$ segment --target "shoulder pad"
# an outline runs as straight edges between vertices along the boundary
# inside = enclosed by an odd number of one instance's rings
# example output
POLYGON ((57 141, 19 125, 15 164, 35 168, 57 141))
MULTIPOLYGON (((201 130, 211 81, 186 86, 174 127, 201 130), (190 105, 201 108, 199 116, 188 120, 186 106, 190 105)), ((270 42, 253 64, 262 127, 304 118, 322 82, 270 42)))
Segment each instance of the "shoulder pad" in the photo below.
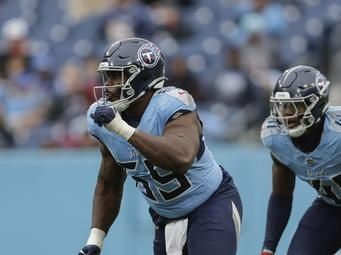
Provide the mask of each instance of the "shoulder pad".
POLYGON ((161 94, 165 94, 175 98, 183 103, 188 106, 195 104, 192 96, 185 90, 179 88, 173 87, 165 87, 156 92, 160 95, 161 94))
POLYGON ((331 126, 336 132, 341 133, 341 107, 339 106, 330 106, 326 114, 327 116, 327 120, 329 120, 331 126))
POLYGON ((279 133, 280 129, 278 125, 277 121, 270 117, 269 117, 263 122, 261 130, 261 138, 265 138, 265 137, 279 133))

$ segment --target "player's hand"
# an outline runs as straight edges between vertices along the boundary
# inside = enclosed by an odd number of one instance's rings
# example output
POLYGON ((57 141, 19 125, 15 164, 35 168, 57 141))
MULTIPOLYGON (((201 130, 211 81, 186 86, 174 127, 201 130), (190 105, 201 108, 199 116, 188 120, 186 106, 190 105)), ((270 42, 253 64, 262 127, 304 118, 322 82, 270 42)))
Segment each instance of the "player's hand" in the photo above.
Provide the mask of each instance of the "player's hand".
POLYGON ((272 251, 264 249, 261 253, 260 255, 274 255, 274 253, 272 251))
POLYGON ((106 106, 98 106, 93 114, 89 115, 94 119, 94 121, 97 125, 101 127, 103 124, 107 130, 114 132, 121 136, 125 139, 127 140, 134 134, 135 130, 136 129, 132 127, 123 120, 118 112, 114 107, 106 106))
POLYGON ((107 106, 98 106, 95 111, 95 113, 93 113, 89 116, 94 119, 94 121, 97 125, 101 127, 103 124, 107 124, 111 122, 118 114, 118 113, 115 108, 107 106))
POLYGON ((83 247, 78 254, 79 255, 99 255, 101 250, 100 249, 97 245, 88 245, 84 247, 83 247))

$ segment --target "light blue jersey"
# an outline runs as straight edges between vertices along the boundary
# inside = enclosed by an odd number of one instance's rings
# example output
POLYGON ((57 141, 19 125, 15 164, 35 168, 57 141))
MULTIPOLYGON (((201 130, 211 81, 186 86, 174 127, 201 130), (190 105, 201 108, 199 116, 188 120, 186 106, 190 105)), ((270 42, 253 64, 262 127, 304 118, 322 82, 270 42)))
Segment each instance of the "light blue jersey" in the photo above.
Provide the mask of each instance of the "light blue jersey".
POLYGON ((296 176, 312 185, 318 192, 325 202, 334 205, 341 206, 341 106, 331 106, 327 111, 322 135, 320 143, 315 150, 309 153, 304 153, 295 147, 287 133, 276 125, 274 120, 270 117, 265 121, 262 128, 261 137, 264 145, 269 148, 275 158, 295 172, 296 176))
MULTIPOLYGON (((98 103, 93 103, 88 110, 87 119, 89 132, 100 140, 108 149, 118 164, 125 168, 127 174, 136 180, 137 187, 152 208, 160 215, 169 218, 177 218, 188 214, 208 199, 219 186, 222 179, 222 171, 205 144, 203 136, 202 139, 202 145, 196 159, 191 167, 185 175, 176 175, 171 172, 152 165, 152 164, 131 145, 117 134, 97 125, 90 116, 96 109, 98 103)), ((192 98, 186 91, 173 87, 165 87, 154 94, 138 125, 137 129, 152 135, 158 136, 162 136, 167 123, 177 112, 196 111, 196 106, 192 98)))

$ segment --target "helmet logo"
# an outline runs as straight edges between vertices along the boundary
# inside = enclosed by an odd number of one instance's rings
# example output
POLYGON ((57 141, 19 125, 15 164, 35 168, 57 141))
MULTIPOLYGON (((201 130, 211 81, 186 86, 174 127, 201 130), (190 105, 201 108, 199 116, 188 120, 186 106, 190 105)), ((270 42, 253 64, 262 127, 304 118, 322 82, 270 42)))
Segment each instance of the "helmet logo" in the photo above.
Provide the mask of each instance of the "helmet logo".
POLYGON ((326 78, 319 72, 318 72, 316 76, 315 83, 316 83, 316 87, 320 95, 321 95, 325 94, 328 90, 327 91, 329 83, 328 82, 326 78))
POLYGON ((139 48, 138 53, 138 57, 142 65, 148 68, 152 68, 152 67, 156 66, 160 58, 161 53, 159 48, 155 45, 152 43, 147 43, 139 48))

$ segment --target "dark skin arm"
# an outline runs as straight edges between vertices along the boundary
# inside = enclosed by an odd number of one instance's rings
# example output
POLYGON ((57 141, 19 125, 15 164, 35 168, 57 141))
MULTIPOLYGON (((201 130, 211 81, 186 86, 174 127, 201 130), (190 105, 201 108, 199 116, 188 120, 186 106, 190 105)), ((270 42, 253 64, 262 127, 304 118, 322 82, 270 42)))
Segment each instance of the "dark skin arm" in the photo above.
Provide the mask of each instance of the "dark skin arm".
POLYGON ((179 117, 171 121, 166 125, 163 136, 154 136, 137 130, 129 140, 130 143, 145 157, 154 165, 181 175, 186 173, 192 164, 200 147, 199 137, 202 131, 200 122, 199 121, 196 112, 191 112, 182 115, 179 117))
POLYGON ((102 159, 100 167, 96 186, 94 194, 93 202, 92 223, 92 228, 98 228, 108 233, 109 229, 116 218, 119 212, 123 191, 124 182, 126 178, 126 173, 116 162, 109 151, 107 149, 101 142, 100 144, 100 148, 102 159))
POLYGON ((295 186, 295 176, 294 172, 280 162, 272 155, 271 156, 273 160, 272 171, 272 183, 273 193, 274 193, 281 196, 288 197, 292 196, 295 186))
POLYGON ((267 214, 265 237, 263 245, 263 249, 267 249, 275 251, 279 241, 286 226, 288 222, 291 212, 292 202, 292 198, 295 185, 295 174, 286 166, 281 163, 271 154, 273 161, 272 172, 273 190, 269 200, 267 214))

